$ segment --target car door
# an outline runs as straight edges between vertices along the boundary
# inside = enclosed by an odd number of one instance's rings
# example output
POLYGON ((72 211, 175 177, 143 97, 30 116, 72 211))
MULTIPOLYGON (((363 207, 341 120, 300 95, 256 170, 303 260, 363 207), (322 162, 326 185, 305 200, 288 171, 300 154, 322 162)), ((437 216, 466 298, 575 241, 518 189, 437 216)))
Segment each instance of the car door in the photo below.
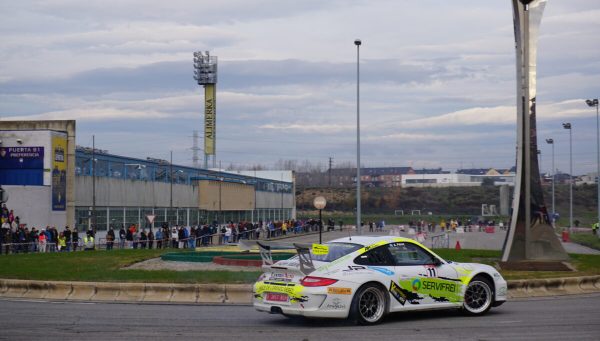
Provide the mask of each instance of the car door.
POLYGON ((390 284, 389 291, 394 301, 390 310, 407 310, 425 308, 441 308, 456 305, 462 303, 462 286, 455 269, 420 246, 409 241, 391 243, 386 246, 394 264, 395 275, 390 284))

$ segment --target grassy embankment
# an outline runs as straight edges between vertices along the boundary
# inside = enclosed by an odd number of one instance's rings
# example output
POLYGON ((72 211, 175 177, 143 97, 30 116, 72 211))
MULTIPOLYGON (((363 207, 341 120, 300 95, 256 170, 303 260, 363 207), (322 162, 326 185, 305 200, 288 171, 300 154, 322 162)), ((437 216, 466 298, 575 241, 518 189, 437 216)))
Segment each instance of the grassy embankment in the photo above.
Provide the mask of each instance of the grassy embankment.
POLYGON ((159 270, 155 271, 137 270, 122 270, 123 267, 148 259, 154 258, 173 250, 145 250, 124 250, 64 253, 28 254, 4 255, 0 256, 0 278, 39 280, 84 281, 97 281, 175 283, 251 283, 259 276, 260 272, 198 271, 177 271, 159 270))
MULTIPOLYGON (((173 283, 253 283, 261 272, 195 271, 175 271, 161 270, 157 271, 135 270, 122 270, 126 266, 147 259, 157 257, 168 250, 116 250, 111 252, 103 251, 67 253, 37 254, 0 255, 0 278, 39 280, 81 281, 97 281, 173 283)), ((600 255, 571 255, 571 264, 578 270, 574 272, 531 272, 501 271, 506 279, 519 279, 565 277, 589 275, 600 275, 600 255)), ((435 252, 445 259, 461 262, 474 262, 494 265, 499 259, 501 251, 479 250, 470 250, 436 249, 435 252)))

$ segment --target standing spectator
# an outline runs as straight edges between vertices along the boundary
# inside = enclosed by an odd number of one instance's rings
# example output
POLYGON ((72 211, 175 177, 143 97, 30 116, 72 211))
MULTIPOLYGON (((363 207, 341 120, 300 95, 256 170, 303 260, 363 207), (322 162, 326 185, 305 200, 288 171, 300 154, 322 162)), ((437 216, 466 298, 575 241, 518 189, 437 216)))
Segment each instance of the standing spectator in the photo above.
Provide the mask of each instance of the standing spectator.
POLYGON ((178 246, 178 239, 179 235, 177 230, 176 227, 173 227, 171 233, 172 248, 177 248, 178 246))
POLYGON ((150 227, 149 231, 147 235, 148 239, 148 249, 152 249, 153 247, 154 242, 155 238, 154 234, 151 227, 150 227))
POLYGON ((194 249, 196 244, 196 236, 197 230, 195 226, 192 226, 190 229, 190 234, 188 242, 190 248, 194 249))
POLYGON ((145 249, 147 244, 147 235, 144 228, 143 230, 142 228, 140 235, 140 247, 141 249, 145 249))
POLYGON ((163 232, 162 228, 157 228, 155 236, 156 242, 156 247, 157 249, 161 249, 162 248, 163 238, 163 232))
POLYGON ((77 228, 75 227, 72 232, 71 237, 73 245, 73 251, 77 251, 79 245, 79 241, 78 232, 77 228))
POLYGON ((120 249, 124 249, 125 247, 125 243, 127 235, 123 225, 122 225, 119 231, 119 247, 120 249))
POLYGON ((140 241, 139 234, 136 228, 135 227, 132 234, 133 242, 133 249, 137 249, 139 245, 139 239, 140 241))
POLYGON ((64 231, 63 233, 67 244, 66 245, 65 251, 70 251, 72 242, 71 239, 71 232, 69 226, 66 226, 64 231))
POLYGON ((106 240, 106 250, 112 250, 115 238, 115 235, 114 230, 112 226, 110 226, 108 233, 107 231, 106 240))
POLYGON ((31 247, 30 251, 33 252, 37 252, 38 248, 38 239, 39 237, 37 229, 34 227, 32 227, 29 238, 31 247))
POLYGON ((232 231, 230 227, 228 225, 226 228, 225 226, 225 231, 223 241, 224 239, 224 244, 225 244, 229 243, 232 233, 232 231))
POLYGON ((44 253, 46 252, 46 237, 45 230, 42 229, 39 234, 38 237, 38 248, 39 252, 44 253))
POLYGON ((58 237, 58 251, 62 252, 65 251, 66 251, 66 237, 64 236, 64 232, 60 232, 59 236, 58 237))

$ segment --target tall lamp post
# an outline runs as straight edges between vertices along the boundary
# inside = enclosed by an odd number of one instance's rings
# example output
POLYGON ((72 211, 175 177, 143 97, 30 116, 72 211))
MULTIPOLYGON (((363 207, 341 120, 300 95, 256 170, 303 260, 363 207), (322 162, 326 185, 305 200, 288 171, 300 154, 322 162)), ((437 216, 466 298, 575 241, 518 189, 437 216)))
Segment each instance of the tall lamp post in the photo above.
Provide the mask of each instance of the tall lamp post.
POLYGON ((572 127, 571 123, 563 123, 563 128, 569 130, 569 138, 570 144, 569 142, 570 156, 570 208, 569 212, 570 216, 569 221, 569 231, 573 230, 572 229, 573 223, 573 176, 572 153, 572 127))
POLYGON ((96 166, 95 161, 96 163, 95 156, 95 135, 93 135, 92 138, 92 193, 92 231, 96 231, 97 218, 96 217, 96 166))
MULTIPOLYGON (((170 161, 169 165, 170 191, 170 202, 169 213, 172 214, 173 208, 173 153, 174 152, 170 151, 170 161)), ((167 213, 167 221, 169 215, 167 213)), ((168 222, 170 226, 171 225, 169 221, 166 222, 168 222)))
POLYGON ((585 101, 590 108, 595 106, 596 110, 597 118, 597 147, 597 173, 596 177, 597 191, 597 208, 598 214, 596 222, 600 222, 600 120, 598 107, 599 105, 598 98, 593 99, 589 99, 585 101))
POLYGON ((552 145, 552 223, 554 227, 555 213, 555 164, 554 141, 551 137, 550 139, 546 139, 546 142, 551 145, 552 145))
POLYGON ((323 243, 322 242, 322 228, 323 224, 322 219, 322 209, 324 209, 326 205, 326 200, 323 196, 319 196, 315 198, 314 197, 313 203, 314 207, 319 210, 319 244, 323 243))
POLYGON ((357 38, 354 42, 357 48, 357 96, 356 100, 357 108, 357 164, 356 187, 356 195, 357 207, 356 222, 357 232, 360 236, 362 234, 361 215, 361 188, 360 165, 360 51, 361 40, 357 38))

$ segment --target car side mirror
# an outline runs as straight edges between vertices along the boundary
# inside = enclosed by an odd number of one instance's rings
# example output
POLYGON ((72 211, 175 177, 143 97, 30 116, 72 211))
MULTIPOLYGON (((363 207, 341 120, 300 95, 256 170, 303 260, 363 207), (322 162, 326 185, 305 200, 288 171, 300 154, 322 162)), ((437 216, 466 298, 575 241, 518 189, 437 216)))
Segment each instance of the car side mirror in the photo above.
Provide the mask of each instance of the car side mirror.
POLYGON ((436 257, 433 257, 432 260, 432 264, 437 267, 442 265, 443 264, 441 260, 436 257))

